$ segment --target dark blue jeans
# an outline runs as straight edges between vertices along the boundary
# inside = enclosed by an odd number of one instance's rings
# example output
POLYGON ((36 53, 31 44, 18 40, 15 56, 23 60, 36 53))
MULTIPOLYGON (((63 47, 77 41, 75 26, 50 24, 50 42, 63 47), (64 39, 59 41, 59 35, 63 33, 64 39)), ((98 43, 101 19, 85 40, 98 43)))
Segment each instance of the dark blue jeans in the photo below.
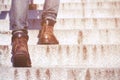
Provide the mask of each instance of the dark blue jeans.
MULTIPOLYGON (((13 30, 17 30, 24 29, 26 26, 27 28, 28 23, 27 20, 28 22, 27 14, 29 6, 29 0, 12 0, 12 4, 10 12, 10 26, 11 26, 13 30)), ((43 8, 42 18, 48 19, 52 19, 52 20, 56 21, 56 19, 58 11, 60 0, 45 0, 45 2, 43 8)))

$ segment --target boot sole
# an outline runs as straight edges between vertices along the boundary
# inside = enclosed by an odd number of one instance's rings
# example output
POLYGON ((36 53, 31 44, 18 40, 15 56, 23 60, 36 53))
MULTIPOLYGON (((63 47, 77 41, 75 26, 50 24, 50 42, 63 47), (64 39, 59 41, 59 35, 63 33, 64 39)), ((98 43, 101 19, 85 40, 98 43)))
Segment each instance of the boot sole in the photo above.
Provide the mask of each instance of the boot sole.
POLYGON ((60 43, 58 42, 51 42, 47 40, 45 41, 39 41, 38 44, 49 45, 53 45, 51 44, 56 45, 60 43))
POLYGON ((28 65, 28 57, 26 55, 22 54, 17 54, 14 56, 14 60, 13 65, 15 67, 30 67, 32 66, 28 65))
POLYGON ((37 44, 48 45, 57 45, 59 43, 51 43, 47 42, 49 43, 43 42, 45 43, 39 43, 37 44))

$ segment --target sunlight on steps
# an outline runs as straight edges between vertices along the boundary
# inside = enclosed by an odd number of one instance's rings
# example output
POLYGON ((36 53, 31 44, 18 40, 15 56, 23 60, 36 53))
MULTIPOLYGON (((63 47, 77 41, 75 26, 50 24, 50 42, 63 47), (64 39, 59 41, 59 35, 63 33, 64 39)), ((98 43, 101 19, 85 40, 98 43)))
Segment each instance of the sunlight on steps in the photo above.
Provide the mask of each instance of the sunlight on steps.
MULTIPOLYGON (((10 10, 11 0, 0 0, 0 80, 120 80, 120 0, 61 0, 57 21, 54 32, 56 36, 60 43, 59 45, 38 45, 37 43, 39 30, 28 30, 29 39, 28 44, 29 51, 32 62, 32 67, 30 68, 14 68, 12 67, 11 58, 12 54, 11 53, 12 46, 11 45, 11 31, 9 25, 9 16, 8 12, 5 12, 10 10)), ((44 0, 34 0, 34 3, 37 4, 37 10, 42 10, 43 6, 44 0)), ((37 14, 33 14, 37 17, 31 18, 28 20, 39 21, 37 14)), ((38 25, 40 24, 35 24, 38 25)))

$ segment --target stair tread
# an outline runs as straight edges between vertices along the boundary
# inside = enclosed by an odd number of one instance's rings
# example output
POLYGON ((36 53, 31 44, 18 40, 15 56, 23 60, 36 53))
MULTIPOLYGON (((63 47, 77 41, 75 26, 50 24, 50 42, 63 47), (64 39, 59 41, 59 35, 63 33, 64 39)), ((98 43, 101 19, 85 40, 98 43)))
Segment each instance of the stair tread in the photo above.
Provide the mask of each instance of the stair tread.
MULTIPOLYGON (((61 44, 120 44, 120 29, 103 29, 99 30, 95 29, 87 29, 85 30, 55 30, 54 32, 56 36, 60 43, 61 44)), ((1 35, 0 40, 1 41, 0 44, 3 45, 7 45, 11 44, 11 31, 0 31, 0 37, 1 35)), ((31 44, 36 45, 38 40, 38 36, 39 30, 28 30, 29 40, 28 44, 31 44)))
MULTIPOLYGON (((87 68, 85 67, 94 68, 119 68, 120 66, 120 54, 119 56, 120 49, 120 45, 29 45, 28 48, 29 48, 29 52, 31 57, 32 65, 34 67, 60 67, 77 68, 87 68)), ((0 48, 0 66, 12 66, 11 59, 12 54, 11 53, 11 48, 13 48, 9 45, 8 47, 7 45, 5 46, 1 45, 0 48)))

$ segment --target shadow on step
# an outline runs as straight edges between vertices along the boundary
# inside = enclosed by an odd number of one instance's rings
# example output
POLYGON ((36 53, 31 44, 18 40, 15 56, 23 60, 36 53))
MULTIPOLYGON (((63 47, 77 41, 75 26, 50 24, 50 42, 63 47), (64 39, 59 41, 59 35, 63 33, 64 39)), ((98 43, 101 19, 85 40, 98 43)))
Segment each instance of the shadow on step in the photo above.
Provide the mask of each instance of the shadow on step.
POLYGON ((0 16, 0 21, 2 19, 6 19, 6 17, 9 12, 10 11, 1 11, 0 16))

